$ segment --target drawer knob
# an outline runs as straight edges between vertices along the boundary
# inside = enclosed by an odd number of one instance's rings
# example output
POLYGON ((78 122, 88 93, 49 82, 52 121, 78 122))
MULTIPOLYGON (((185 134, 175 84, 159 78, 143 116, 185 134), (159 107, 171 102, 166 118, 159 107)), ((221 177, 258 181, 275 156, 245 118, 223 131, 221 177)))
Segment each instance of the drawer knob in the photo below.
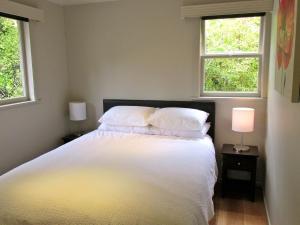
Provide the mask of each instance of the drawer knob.
POLYGON ((239 166, 242 164, 239 162, 236 164, 239 166))

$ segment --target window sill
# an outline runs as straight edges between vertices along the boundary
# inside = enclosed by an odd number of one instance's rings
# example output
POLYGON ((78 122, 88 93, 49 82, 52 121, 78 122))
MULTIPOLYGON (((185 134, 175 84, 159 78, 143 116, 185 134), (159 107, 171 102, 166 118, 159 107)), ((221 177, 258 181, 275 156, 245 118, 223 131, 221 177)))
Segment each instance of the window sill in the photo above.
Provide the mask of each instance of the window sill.
POLYGON ((31 105, 37 104, 41 101, 39 100, 31 100, 27 101, 15 103, 13 103, 2 105, 0 105, 0 111, 5 110, 13 109, 26 106, 31 105))
POLYGON ((208 97, 204 96, 206 97, 192 97, 193 100, 207 100, 220 101, 229 100, 246 101, 265 101, 268 99, 265 97, 208 97))

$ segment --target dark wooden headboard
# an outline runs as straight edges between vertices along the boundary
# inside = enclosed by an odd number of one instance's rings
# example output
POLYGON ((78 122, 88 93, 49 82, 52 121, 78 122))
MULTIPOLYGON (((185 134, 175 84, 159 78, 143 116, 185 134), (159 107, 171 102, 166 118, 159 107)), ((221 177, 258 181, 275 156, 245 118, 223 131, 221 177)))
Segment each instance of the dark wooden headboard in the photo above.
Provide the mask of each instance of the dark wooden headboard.
POLYGON ((214 141, 215 135, 215 102, 205 101, 173 101, 151 100, 129 100, 109 99, 104 99, 103 102, 103 111, 105 112, 109 110, 111 108, 115 106, 146 106, 159 108, 172 107, 190 108, 197 109, 204 111, 210 114, 207 121, 211 123, 211 127, 208 133, 212 138, 214 141))

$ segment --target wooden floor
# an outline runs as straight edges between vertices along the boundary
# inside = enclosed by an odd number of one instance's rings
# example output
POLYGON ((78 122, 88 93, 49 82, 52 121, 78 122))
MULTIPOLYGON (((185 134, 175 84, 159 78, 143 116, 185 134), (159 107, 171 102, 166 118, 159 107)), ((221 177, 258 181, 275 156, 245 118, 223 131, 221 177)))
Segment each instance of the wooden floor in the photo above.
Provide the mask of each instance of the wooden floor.
POLYGON ((248 201, 247 198, 239 196, 232 196, 225 198, 221 198, 218 190, 214 199, 215 209, 215 218, 211 221, 210 225, 267 225, 267 218, 261 192, 258 191, 257 196, 255 202, 248 201))

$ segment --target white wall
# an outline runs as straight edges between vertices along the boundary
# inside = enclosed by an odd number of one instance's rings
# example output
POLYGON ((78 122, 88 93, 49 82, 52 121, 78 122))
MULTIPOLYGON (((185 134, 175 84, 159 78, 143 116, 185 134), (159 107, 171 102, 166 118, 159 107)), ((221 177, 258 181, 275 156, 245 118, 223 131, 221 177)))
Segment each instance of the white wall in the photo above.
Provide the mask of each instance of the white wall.
POLYGON ((267 116, 268 120, 267 125, 266 156, 266 180, 265 193, 266 201, 271 222, 272 225, 300 225, 300 197, 299 193, 300 187, 300 144, 300 103, 291 103, 289 99, 282 96, 274 89, 275 75, 275 65, 276 55, 275 51, 276 47, 276 25, 274 20, 273 28, 270 72, 268 110, 267 116))
MULTIPOLYGON (((181 0, 126 0, 120 1, 78 6, 65 7, 65 13, 71 97, 75 99, 83 99, 87 101, 89 106, 89 119, 85 126, 95 128, 97 120, 102 112, 102 98, 142 99, 190 100, 197 95, 199 40, 200 21, 196 19, 181 20, 180 15, 181 0)), ((219 99, 217 103, 216 130, 216 144, 219 150, 221 144, 239 142, 239 136, 231 131, 231 108, 238 106, 247 106, 257 108, 255 132, 246 136, 246 143, 259 145, 262 159, 264 155, 266 99, 257 100, 219 99)), ((259 181, 262 181, 263 167, 262 162, 260 166, 259 181)))
POLYGON ((32 6, 37 6, 45 11, 45 22, 37 23, 33 23, 31 27, 32 47, 34 74, 37 91, 37 96, 41 99, 38 104, 22 106, 10 109, 0 109, 0 174, 12 168, 52 149, 60 143, 61 138, 68 130, 68 126, 65 114, 68 88, 68 81, 66 61, 64 20, 63 8, 43 0, 19 0, 18 2, 25 3, 32 6))

